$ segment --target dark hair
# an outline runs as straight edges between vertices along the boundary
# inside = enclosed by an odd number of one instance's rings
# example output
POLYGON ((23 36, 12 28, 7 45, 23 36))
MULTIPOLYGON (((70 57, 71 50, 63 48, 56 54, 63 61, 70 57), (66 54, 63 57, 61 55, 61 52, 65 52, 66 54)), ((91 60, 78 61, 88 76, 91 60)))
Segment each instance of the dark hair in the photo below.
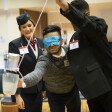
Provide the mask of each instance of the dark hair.
POLYGON ((82 12, 89 11, 89 4, 84 0, 73 0, 70 4, 74 7, 78 9, 78 10, 82 12))
POLYGON ((55 25, 48 25, 43 31, 43 36, 51 32, 58 32, 58 33, 61 37, 61 28, 59 26, 55 25))
MULTIPOLYGON (((35 22, 31 19, 28 20, 31 21, 34 26, 35 26, 35 22)), ((22 25, 20 25, 18 26, 19 30, 21 30, 20 27, 22 25)), ((27 20, 27 22, 28 22, 28 21, 27 20)))

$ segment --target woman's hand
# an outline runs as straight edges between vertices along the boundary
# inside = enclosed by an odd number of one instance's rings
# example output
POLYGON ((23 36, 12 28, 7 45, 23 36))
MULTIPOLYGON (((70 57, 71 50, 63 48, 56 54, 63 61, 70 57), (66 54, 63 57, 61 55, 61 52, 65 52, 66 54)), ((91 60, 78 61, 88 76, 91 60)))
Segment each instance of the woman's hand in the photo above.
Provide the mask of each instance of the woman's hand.
POLYGON ((17 94, 15 95, 16 101, 16 102, 18 106, 19 109, 25 109, 25 105, 23 100, 21 96, 19 95, 21 94, 17 94))

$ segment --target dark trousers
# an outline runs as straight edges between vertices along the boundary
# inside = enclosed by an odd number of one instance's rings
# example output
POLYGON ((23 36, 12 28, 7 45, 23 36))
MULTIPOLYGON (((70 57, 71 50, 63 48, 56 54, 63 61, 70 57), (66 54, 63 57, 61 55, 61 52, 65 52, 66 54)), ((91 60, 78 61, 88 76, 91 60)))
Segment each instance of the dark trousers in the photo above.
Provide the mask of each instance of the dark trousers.
POLYGON ((112 112, 112 91, 109 92, 98 97, 87 101, 90 111, 91 112, 112 112))
MULTIPOLYGON (((22 97, 25 104, 25 110, 19 109, 19 112, 42 112, 42 94, 40 93, 36 94, 21 94, 21 98, 22 97)), ((13 95, 12 99, 15 103, 15 99, 13 95)))
POLYGON ((47 90, 47 95, 50 108, 51 112, 65 112, 65 105, 67 109, 67 112, 80 112, 81 108, 81 102, 79 97, 79 93, 77 89, 74 89, 74 90, 68 93, 64 94, 58 94, 52 93, 48 91, 47 90))

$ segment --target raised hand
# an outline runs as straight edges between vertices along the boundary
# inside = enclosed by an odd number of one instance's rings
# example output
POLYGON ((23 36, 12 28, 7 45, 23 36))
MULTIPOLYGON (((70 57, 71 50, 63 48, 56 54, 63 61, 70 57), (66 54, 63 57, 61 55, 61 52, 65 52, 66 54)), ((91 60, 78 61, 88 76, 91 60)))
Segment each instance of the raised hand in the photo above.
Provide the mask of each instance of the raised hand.
POLYGON ((67 1, 68 0, 56 0, 56 2, 60 7, 63 11, 67 11, 69 8, 67 1))

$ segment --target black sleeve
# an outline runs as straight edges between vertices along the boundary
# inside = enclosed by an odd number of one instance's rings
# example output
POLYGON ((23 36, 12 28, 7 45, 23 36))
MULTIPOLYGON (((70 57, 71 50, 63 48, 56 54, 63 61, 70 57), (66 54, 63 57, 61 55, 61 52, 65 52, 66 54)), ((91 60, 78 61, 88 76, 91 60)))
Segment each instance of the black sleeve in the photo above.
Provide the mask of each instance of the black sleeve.
POLYGON ((19 48, 16 46, 17 45, 12 42, 9 43, 8 52, 11 53, 19 54, 19 48))
POLYGON ((90 37, 99 37, 103 36, 102 37, 106 35, 107 33, 107 29, 108 27, 104 19, 92 16, 87 16, 83 15, 80 11, 69 4, 69 11, 68 9, 65 13, 61 8, 60 11, 63 16, 64 16, 73 24, 84 33, 90 37))

